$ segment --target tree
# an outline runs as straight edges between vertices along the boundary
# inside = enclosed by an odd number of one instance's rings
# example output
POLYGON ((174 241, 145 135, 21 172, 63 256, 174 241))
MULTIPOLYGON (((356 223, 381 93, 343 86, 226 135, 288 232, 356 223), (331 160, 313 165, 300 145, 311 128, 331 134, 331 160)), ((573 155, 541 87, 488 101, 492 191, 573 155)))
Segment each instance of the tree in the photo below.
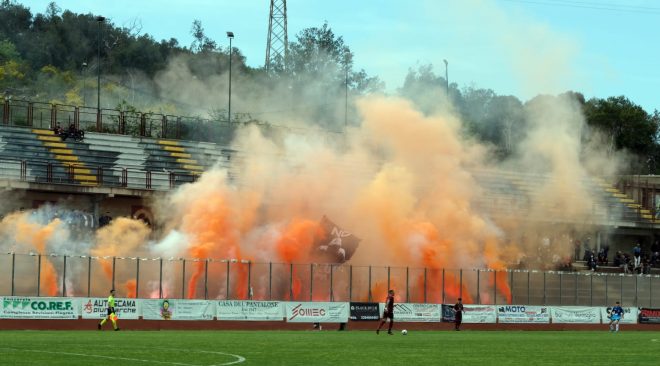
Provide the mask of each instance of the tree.
POLYGON ((322 80, 332 88, 343 87, 348 80, 348 85, 353 92, 360 93, 379 91, 384 88, 384 84, 376 77, 371 77, 363 70, 353 71, 354 55, 341 36, 336 36, 326 21, 321 27, 306 28, 297 34, 295 42, 290 43, 288 60, 284 60, 287 66, 281 70, 287 73, 294 81, 302 85, 308 84, 309 80, 322 80))
POLYGON ((604 134, 607 138, 609 151, 626 150, 637 157, 637 161, 632 163, 632 168, 638 172, 647 172, 647 161, 657 159, 658 149, 658 135, 660 123, 660 116, 656 110, 653 115, 648 114, 641 106, 635 104, 623 96, 604 99, 594 98, 585 103, 585 114, 588 125, 604 134))
POLYGON ((625 97, 621 96, 604 99, 592 98, 585 104, 585 114, 587 122, 590 126, 595 127, 606 134, 609 138, 611 151, 625 149, 636 154, 643 155, 648 154, 656 142, 658 131, 658 124, 657 115, 651 116, 640 106, 635 104, 625 97))
POLYGON ((209 38, 205 35, 204 29, 200 20, 194 20, 191 30, 191 34, 194 38, 193 42, 190 47, 190 51, 197 53, 203 53, 215 51, 218 49, 217 43, 213 40, 209 38))
POLYGON ((403 86, 397 91, 400 95, 414 102, 417 107, 425 114, 431 114, 436 110, 441 100, 445 99, 446 93, 446 79, 433 73, 433 64, 427 64, 425 65, 420 65, 416 68, 410 68, 404 80, 403 86))

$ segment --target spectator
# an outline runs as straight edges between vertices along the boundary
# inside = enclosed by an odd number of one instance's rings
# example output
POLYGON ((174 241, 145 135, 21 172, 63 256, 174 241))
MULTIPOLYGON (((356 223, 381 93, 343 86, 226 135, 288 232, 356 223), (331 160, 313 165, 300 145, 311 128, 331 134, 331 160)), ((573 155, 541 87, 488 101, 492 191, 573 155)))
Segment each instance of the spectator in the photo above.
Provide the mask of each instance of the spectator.
POLYGON ((639 243, 638 243, 633 250, 633 271, 636 273, 640 273, 642 272, 641 253, 641 247, 639 243))
POLYGON ((574 260, 578 261, 579 259, 579 254, 581 250, 581 242, 579 239, 575 239, 574 242, 574 260))
POLYGON ((101 228, 105 226, 110 224, 112 220, 112 217, 110 216, 110 212, 107 212, 99 218, 99 228, 101 228))
POLYGON ((621 251, 617 251, 617 252, 614 259, 614 266, 621 268, 623 272, 627 273, 627 262, 626 258, 622 252, 621 251))
POLYGON ((53 132, 56 134, 54 135, 62 136, 64 132, 60 124, 58 123, 57 122, 53 129, 53 132))
POLYGON ((596 256, 592 253, 589 258, 587 262, 588 269, 595 272, 597 268, 597 263, 596 256))
POLYGON ((652 267, 656 267, 660 266, 660 252, 658 251, 656 251, 652 253, 651 257, 650 264, 652 267))
POLYGON ((644 255, 642 259, 641 266, 641 274, 650 274, 651 267, 650 264, 650 260, 647 255, 644 255))
POLYGON ((77 141, 84 139, 84 131, 77 129, 74 123, 71 123, 67 131, 62 133, 61 137, 64 142, 68 136, 77 141))

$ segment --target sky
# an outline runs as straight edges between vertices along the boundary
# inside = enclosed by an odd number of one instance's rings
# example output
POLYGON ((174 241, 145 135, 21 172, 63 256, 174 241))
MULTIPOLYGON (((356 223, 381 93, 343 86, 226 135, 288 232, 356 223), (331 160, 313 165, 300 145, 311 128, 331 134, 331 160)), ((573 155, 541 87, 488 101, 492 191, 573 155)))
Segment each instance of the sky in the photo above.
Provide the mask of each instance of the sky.
MULTIPOLYGON (((409 68, 432 63, 436 73, 445 74, 443 59, 447 59, 449 79, 460 87, 471 86, 493 89, 499 95, 514 95, 525 101, 543 92, 555 94, 570 90, 582 92, 588 98, 624 95, 650 112, 660 108, 660 49, 658 42, 660 35, 660 0, 407 0, 288 0, 287 4, 288 34, 290 42, 304 28, 321 26, 326 20, 335 34, 343 37, 355 55, 355 66, 385 81, 387 92, 395 92, 402 84, 409 68)), ((260 67, 264 65, 268 26, 269 0, 115 0, 111 1, 59 0, 57 4, 63 9, 106 16, 116 25, 129 25, 139 20, 142 32, 159 39, 177 38, 182 45, 191 45, 192 39, 190 32, 193 20, 200 19, 208 37, 227 47, 226 31, 234 32, 233 46, 241 49, 250 66, 260 67)), ((35 12, 44 12, 50 0, 18 0, 35 12)))

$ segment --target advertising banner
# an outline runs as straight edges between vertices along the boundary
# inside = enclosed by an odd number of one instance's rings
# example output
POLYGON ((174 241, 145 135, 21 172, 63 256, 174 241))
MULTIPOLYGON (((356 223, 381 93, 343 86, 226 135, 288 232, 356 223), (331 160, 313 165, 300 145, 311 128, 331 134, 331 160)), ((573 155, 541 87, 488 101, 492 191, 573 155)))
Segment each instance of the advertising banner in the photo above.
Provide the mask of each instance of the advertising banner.
POLYGON ((207 300, 189 300, 167 299, 148 299, 141 301, 142 307, 143 319, 152 320, 213 320, 216 312, 214 307, 215 302, 207 300))
POLYGON ((275 301, 239 301, 228 300, 224 301, 216 301, 216 316, 218 320, 237 320, 260 321, 282 321, 284 317, 284 310, 281 302, 275 301))
MULTIPOLYGON (((107 317, 107 298, 81 298, 81 314, 83 319, 99 319, 107 317)), ((134 299, 123 299, 115 298, 115 313, 119 319, 138 319, 141 314, 139 307, 140 300, 134 299)))
POLYGON ((536 306, 514 305, 505 305, 503 306, 498 306, 497 310, 498 322, 501 323, 544 323, 546 324, 550 322, 550 314, 548 306, 536 306))
MULTIPOLYGON (((440 304, 405 303, 396 303, 394 306, 394 321, 411 322, 441 322, 442 308, 440 304)), ((380 313, 383 314, 385 303, 380 303, 380 313)))
POLYGON ((380 318, 380 308, 378 303, 362 302, 350 302, 350 320, 355 321, 378 321, 380 318))
MULTIPOLYGON (((464 311, 462 321, 464 323, 497 323, 497 307, 494 305, 464 305, 464 311)), ((454 305, 442 305, 442 322, 455 322, 455 313, 453 309, 454 305)))
POLYGON ((339 302, 285 302, 286 318, 286 322, 302 322, 315 323, 319 322, 344 323, 348 321, 349 315, 349 303, 339 302))
POLYGON ((497 323, 497 306, 493 305, 464 305, 464 311, 462 321, 464 323, 497 323))
MULTIPOLYGON (((623 318, 618 323, 625 324, 636 324, 638 321, 638 316, 639 312, 636 307, 623 307, 624 313, 623 318)), ((604 307, 600 309, 602 322, 603 324, 607 324, 610 322, 609 313, 611 307, 604 307)))
POLYGON ((595 307, 564 306, 563 306, 561 307, 550 307, 552 323, 569 323, 592 324, 599 324, 601 321, 601 312, 599 308, 595 307))
POLYGON ((58 298, 36 297, 1 297, 0 318, 21 319, 78 319, 80 308, 80 303, 79 299, 73 298, 58 298))

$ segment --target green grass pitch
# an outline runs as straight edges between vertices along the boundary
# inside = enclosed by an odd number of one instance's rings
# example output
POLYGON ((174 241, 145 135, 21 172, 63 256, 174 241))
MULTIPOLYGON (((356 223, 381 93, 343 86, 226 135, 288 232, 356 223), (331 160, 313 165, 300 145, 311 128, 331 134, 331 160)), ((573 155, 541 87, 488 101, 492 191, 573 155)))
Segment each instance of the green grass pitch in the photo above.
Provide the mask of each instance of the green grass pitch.
POLYGON ((536 365, 660 365, 660 332, 639 332, 623 330, 619 333, 610 333, 605 330, 599 332, 587 331, 539 332, 519 331, 410 331, 405 337, 397 331, 393 336, 363 331, 325 331, 138 331, 0 331, 0 365, 91 365, 95 366, 116 365, 309 365, 536 365))

